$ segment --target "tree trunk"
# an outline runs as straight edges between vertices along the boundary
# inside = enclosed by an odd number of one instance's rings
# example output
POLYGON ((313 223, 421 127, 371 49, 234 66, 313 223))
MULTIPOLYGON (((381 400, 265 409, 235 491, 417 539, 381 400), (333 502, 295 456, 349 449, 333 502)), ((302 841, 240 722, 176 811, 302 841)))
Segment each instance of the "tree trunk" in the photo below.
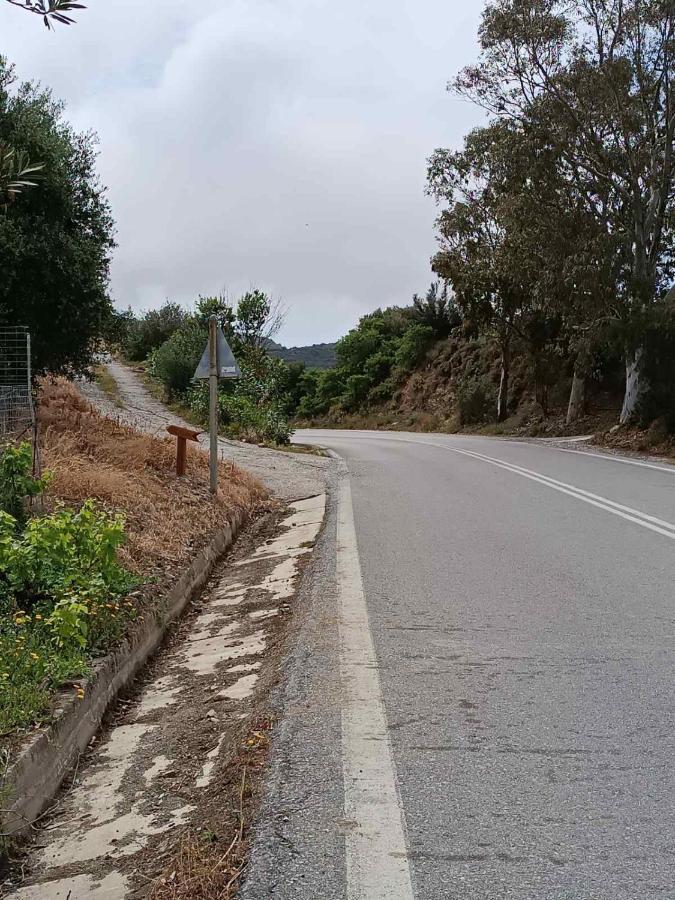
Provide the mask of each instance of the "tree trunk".
POLYGON ((507 410, 510 366, 510 349, 508 343, 502 345, 501 360, 501 373, 499 391, 497 405, 497 418, 500 423, 506 419, 508 414, 507 410))
POLYGON ((643 353, 643 349, 639 348, 633 355, 629 355, 626 360, 626 381, 623 405, 620 417, 620 424, 628 424, 635 416, 639 402, 644 394, 646 389, 646 384, 644 376, 642 376, 640 369, 643 353))
POLYGON ((585 408, 585 378, 575 366, 566 419, 566 424, 569 425, 577 421, 583 415, 585 408))

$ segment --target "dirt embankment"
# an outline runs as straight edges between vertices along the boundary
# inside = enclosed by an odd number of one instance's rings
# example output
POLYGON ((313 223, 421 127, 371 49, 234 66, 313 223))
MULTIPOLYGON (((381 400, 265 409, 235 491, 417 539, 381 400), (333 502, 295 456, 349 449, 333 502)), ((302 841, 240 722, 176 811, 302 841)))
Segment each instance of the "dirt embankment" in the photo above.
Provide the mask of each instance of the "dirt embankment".
POLYGON ((374 428, 453 433, 463 432, 546 437, 585 434, 608 429, 617 421, 621 403, 621 384, 610 380, 600 383, 590 379, 587 384, 587 402, 585 416, 568 427, 565 422, 572 377, 570 365, 561 356, 537 362, 521 348, 514 348, 509 377, 508 418, 503 422, 496 422, 496 407, 501 371, 500 354, 495 342, 486 338, 470 339, 462 335, 437 343, 418 367, 401 381, 391 400, 378 404, 371 404, 351 413, 333 411, 326 417, 305 424, 353 428, 374 428))
POLYGON ((606 449, 638 454, 645 454, 675 461, 675 437, 669 433, 663 420, 656 420, 646 430, 632 427, 613 429, 596 434, 593 443, 606 449))

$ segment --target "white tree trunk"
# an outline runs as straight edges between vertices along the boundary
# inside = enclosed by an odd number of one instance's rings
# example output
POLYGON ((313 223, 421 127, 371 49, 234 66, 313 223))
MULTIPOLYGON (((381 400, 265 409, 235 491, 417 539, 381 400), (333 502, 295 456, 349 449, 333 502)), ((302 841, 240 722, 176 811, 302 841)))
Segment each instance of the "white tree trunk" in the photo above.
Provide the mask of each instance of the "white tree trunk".
POLYGON ((508 414, 507 408, 510 370, 510 348, 506 345, 502 348, 501 363, 501 373, 499 390, 497 404, 497 418, 500 423, 507 418, 508 414))
POLYGON ((585 377, 579 374, 575 368, 571 389, 566 420, 566 424, 569 425, 577 421, 583 415, 585 406, 585 377))
POLYGON ((620 418, 620 424, 627 424, 634 418, 638 404, 644 394, 646 387, 645 380, 640 371, 640 367, 643 351, 640 347, 632 357, 628 357, 626 361, 626 380, 624 400, 620 418))

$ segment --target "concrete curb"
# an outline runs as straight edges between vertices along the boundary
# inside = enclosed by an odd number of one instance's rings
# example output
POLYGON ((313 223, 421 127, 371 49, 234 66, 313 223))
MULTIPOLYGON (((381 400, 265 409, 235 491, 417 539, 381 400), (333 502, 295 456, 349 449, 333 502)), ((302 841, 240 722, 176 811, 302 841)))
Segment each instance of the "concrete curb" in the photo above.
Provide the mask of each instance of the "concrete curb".
POLYGON ((20 837, 28 832, 32 824, 53 799, 63 780, 98 729, 103 717, 122 689, 132 681, 161 643, 169 624, 180 616, 188 603, 207 581, 216 562, 233 543, 247 517, 245 512, 237 509, 230 524, 218 532, 206 548, 196 555, 177 583, 161 602, 153 615, 148 616, 116 650, 97 663, 85 687, 85 698, 79 702, 70 691, 57 696, 54 721, 25 745, 7 771, 2 789, 2 831, 5 836, 20 837))

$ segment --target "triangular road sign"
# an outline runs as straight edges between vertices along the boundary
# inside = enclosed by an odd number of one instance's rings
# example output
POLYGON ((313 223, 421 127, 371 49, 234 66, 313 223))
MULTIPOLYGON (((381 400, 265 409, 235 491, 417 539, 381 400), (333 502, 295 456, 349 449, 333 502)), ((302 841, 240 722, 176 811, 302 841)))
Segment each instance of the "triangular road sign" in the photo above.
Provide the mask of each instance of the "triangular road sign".
MULTIPOLYGON (((226 340, 221 328, 216 327, 217 373, 219 378, 237 378, 241 376, 241 371, 237 363, 233 353, 226 340)), ((193 377, 193 380, 209 379, 210 374, 210 365, 209 344, 207 340, 206 347, 193 377)))

